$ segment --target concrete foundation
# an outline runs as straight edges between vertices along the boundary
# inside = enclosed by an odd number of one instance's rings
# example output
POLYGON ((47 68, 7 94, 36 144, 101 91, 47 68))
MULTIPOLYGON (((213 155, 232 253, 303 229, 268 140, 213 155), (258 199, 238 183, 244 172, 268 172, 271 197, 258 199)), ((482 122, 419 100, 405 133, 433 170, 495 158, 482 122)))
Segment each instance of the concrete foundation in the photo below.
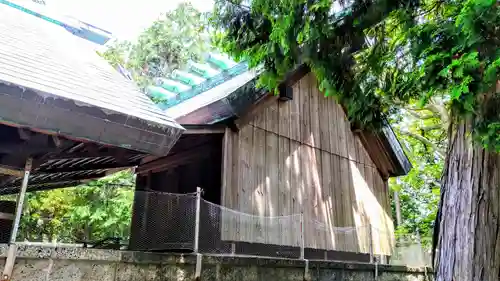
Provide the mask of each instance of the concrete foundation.
MULTIPOLYGON (((106 250, 97 250, 77 248, 57 248, 26 246, 20 246, 13 274, 12 280, 27 281, 153 281, 180 281, 195 280, 196 264, 196 256, 192 255, 161 254, 106 250)), ((382 266, 337 262, 311 261, 307 262, 298 260, 256 258, 244 257, 232 257, 202 256, 201 261, 201 274, 198 280, 215 281, 302 281, 306 280, 317 281, 433 281, 432 276, 423 269, 414 269, 398 266, 382 266)), ((0 254, 3 259, 1 265, 5 262, 6 245, 0 245, 0 254)))

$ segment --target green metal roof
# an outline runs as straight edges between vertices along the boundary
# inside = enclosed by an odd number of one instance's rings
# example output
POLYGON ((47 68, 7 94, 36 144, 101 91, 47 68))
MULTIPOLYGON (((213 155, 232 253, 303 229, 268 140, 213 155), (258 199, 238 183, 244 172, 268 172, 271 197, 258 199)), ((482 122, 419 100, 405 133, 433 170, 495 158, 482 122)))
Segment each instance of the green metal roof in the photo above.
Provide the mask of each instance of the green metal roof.
POLYGON ((160 101, 158 104, 161 110, 165 110, 173 107, 200 94, 216 87, 250 70, 246 62, 238 63, 224 55, 213 53, 208 53, 206 60, 204 63, 190 61, 185 70, 175 70, 170 74, 168 78, 157 78, 154 85, 147 87, 146 92, 150 97, 160 101))

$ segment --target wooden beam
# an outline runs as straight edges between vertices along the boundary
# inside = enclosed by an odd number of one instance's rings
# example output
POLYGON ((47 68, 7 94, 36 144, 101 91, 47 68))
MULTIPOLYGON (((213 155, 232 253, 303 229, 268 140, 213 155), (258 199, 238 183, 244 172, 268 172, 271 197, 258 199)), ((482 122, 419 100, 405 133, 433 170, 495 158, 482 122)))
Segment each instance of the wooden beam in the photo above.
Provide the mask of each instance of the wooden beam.
POLYGON ((46 153, 56 151, 56 148, 52 148, 47 146, 31 145, 30 145, 28 141, 27 143, 22 143, 0 144, 0 153, 6 154, 23 155, 30 155, 46 153))
POLYGON ((42 173, 46 174, 57 173, 82 172, 80 171, 97 171, 102 170, 119 169, 123 169, 135 167, 135 165, 130 165, 130 164, 122 166, 121 165, 120 167, 118 163, 109 163, 105 164, 95 164, 97 165, 87 164, 82 166, 78 165, 75 167, 63 167, 53 168, 47 167, 45 166, 37 170, 37 174, 42 173))
MULTIPOLYGON (((31 192, 47 190, 61 188, 70 187, 78 185, 86 182, 86 180, 81 180, 83 181, 67 181, 61 182, 51 183, 33 184, 35 185, 30 184, 28 187, 27 192, 31 192)), ((19 187, 17 186, 11 186, 7 187, 0 187, 0 194, 3 195, 14 194, 19 192, 19 187)))
POLYGON ((279 96, 272 94, 268 94, 258 102, 253 105, 238 119, 234 121, 234 122, 238 129, 240 129, 247 124, 258 114, 262 113, 262 111, 268 107, 273 103, 277 102, 279 98, 279 96))
POLYGON ((52 160, 74 159, 83 158, 89 158, 112 157, 130 157, 135 156, 140 154, 142 153, 126 153, 123 155, 119 155, 121 154, 117 151, 113 150, 109 150, 104 152, 94 151, 81 152, 73 153, 68 153, 54 154, 48 155, 45 159, 45 161, 52 160))
POLYGON ((27 129, 18 127, 17 129, 20 139, 26 141, 30 140, 31 136, 31 131, 27 129))
MULTIPOLYGON (((86 175, 63 176, 65 175, 57 176, 54 173, 54 177, 48 177, 42 180, 32 180, 30 175, 30 187, 33 187, 47 185, 54 185, 60 183, 64 183, 80 181, 96 179, 106 176, 106 172, 102 172, 94 174, 89 175, 85 174, 86 175)), ((16 181, 15 183, 7 185, 0 187, 1 188, 16 188, 20 186, 20 182, 16 181)), ((41 175, 37 173, 33 173, 32 176, 41 175)))
POLYGON ((225 130, 225 128, 224 127, 220 127, 210 128, 206 127, 208 128, 192 128, 194 129, 187 128, 187 130, 182 133, 184 134, 223 134, 225 130))
POLYGON ((184 151, 152 161, 153 162, 146 163, 140 166, 136 169, 136 174, 142 174, 146 173, 150 171, 155 171, 164 170, 187 163, 191 161, 199 159, 210 155, 211 150, 212 150, 210 146, 203 145, 198 147, 190 149, 191 150, 184 151))
POLYGON ((292 71, 287 74, 284 80, 281 84, 284 85, 288 86, 292 86, 300 80, 311 71, 309 67, 305 64, 302 64, 296 68, 292 71))
POLYGON ((59 148, 62 146, 62 140, 57 136, 53 135, 52 138, 53 141, 56 147, 59 148))
POLYGON ((18 169, 6 166, 0 165, 0 174, 13 176, 17 177, 21 177, 24 175, 24 171, 22 169, 18 169))

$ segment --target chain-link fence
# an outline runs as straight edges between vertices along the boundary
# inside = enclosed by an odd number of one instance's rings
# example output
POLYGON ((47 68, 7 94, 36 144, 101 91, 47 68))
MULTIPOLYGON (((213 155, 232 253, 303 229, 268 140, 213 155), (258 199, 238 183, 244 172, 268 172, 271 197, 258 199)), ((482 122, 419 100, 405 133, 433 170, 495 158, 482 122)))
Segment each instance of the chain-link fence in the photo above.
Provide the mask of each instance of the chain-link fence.
MULTIPOLYGON (((117 217, 106 214, 86 214, 85 218, 92 218, 93 222, 83 219, 74 224, 75 229, 70 228, 60 229, 57 235, 48 236, 41 231, 53 223, 49 217, 37 222, 45 227, 35 227, 25 218, 20 230, 20 236, 24 242, 54 242, 52 238, 57 237, 55 242, 76 243, 96 247, 119 248, 125 244, 128 249, 142 251, 195 252, 216 255, 237 255, 275 257, 299 259, 353 261, 419 267, 431 265, 427 241, 417 235, 407 234, 402 235, 378 229, 371 226, 347 227, 337 227, 331 224, 310 219, 302 214, 270 217, 239 212, 210 202, 203 199, 200 192, 185 194, 135 191, 134 205, 123 209, 135 214, 125 222, 116 222, 117 217), (96 222, 103 224, 96 227, 96 222)), ((116 208, 110 206, 105 209, 110 212, 116 208)))
POLYGON ((389 260, 389 263, 393 265, 403 265, 411 267, 418 267, 425 266, 429 267, 432 265, 431 260, 431 252, 430 243, 425 243, 427 242, 422 240, 418 234, 397 234, 395 238, 395 245, 389 260))
POLYGON ((151 192, 136 192, 134 202, 134 206, 132 222, 130 244, 134 250, 155 251, 190 251, 194 250, 194 243, 196 219, 196 203, 197 197, 196 193, 182 194, 151 192), (161 205, 161 209, 156 207, 161 205))
POLYGON ((229 209, 201 199, 200 210, 200 231, 199 236, 200 244, 199 251, 206 253, 221 254, 244 255, 266 256, 277 257, 300 258, 301 232, 301 215, 267 217, 247 214, 229 209))

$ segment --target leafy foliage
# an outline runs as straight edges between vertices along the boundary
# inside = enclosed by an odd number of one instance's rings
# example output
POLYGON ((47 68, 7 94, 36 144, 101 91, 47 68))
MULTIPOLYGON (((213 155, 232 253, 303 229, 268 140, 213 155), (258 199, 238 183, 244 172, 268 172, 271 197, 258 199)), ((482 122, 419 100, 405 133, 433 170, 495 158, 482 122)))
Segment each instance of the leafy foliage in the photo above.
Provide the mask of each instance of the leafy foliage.
POLYGON ((33 241, 46 241, 57 240, 61 242, 70 242, 103 239, 109 237, 127 237, 129 229, 132 211, 134 176, 130 171, 122 171, 107 177, 77 187, 36 192, 27 194, 27 200, 21 222, 20 235, 19 239, 33 241))
POLYGON ((120 65, 132 72, 133 79, 142 87, 146 86, 152 83, 152 79, 158 77, 166 77, 175 69, 184 67, 189 60, 201 61, 202 55, 208 51, 211 45, 208 30, 208 17, 194 8, 190 3, 182 3, 175 9, 168 12, 160 19, 156 21, 140 35, 136 43, 115 41, 101 56, 108 60, 114 67, 120 65))
MULTIPOLYGON (((439 115, 428 110, 421 110, 410 113, 402 114, 404 120, 393 120, 394 128, 403 146, 409 148, 406 152, 414 168, 404 177, 390 179, 389 183, 392 190, 398 192, 400 201, 402 224, 398 226, 398 232, 403 233, 414 233, 419 232, 422 237, 432 237, 432 231, 436 217, 436 213, 440 194, 440 179, 444 164, 444 150, 446 146, 446 130, 447 124, 440 122, 446 119, 439 115)), ((396 218, 395 205, 395 200, 390 200, 393 204, 393 217, 396 218)))
POLYGON ((218 0, 216 4, 217 10, 213 19, 214 24, 223 30, 217 36, 217 42, 226 52, 237 57, 246 57, 254 66, 263 63, 267 71, 261 81, 264 86, 274 88, 290 69, 303 63, 310 66, 326 96, 332 95, 347 108, 349 119, 359 126, 379 128, 385 118, 407 104, 417 102, 423 107, 433 98, 447 99, 454 118, 472 118, 475 122, 474 133, 484 146, 500 150, 499 135, 500 115, 497 110, 500 99, 495 87, 499 74, 499 52, 498 48, 500 16, 497 2, 493 0, 426 1, 406 0, 367 0, 340 1, 320 0, 296 0, 276 1, 254 0, 249 4, 238 1, 218 0))

